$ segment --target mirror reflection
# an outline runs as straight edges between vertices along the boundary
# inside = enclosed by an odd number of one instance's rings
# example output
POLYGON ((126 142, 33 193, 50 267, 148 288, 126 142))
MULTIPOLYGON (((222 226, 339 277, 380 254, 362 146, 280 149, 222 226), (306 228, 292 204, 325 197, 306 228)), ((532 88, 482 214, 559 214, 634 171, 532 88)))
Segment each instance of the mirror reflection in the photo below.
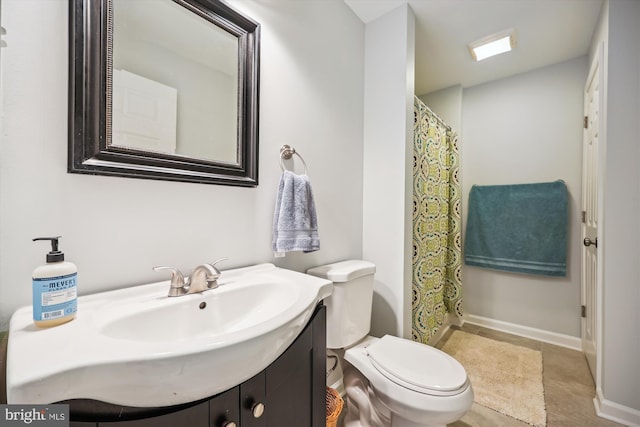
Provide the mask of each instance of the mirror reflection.
POLYGON ((70 19, 69 80, 69 137, 68 172, 75 173, 253 187, 258 186, 258 120, 260 24, 231 8, 223 0, 74 0, 69 2, 70 19))
POLYGON ((234 164, 238 164, 238 38, 181 5, 169 0, 113 0, 112 146, 184 156, 234 164))

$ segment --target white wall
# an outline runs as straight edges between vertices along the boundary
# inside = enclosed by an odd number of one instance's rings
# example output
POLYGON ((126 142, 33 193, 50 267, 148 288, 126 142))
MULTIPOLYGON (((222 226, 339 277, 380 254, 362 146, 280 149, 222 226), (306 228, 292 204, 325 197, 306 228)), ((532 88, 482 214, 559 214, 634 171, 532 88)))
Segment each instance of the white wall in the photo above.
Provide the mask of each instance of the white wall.
POLYGON ((341 0, 307 2, 234 0, 230 3, 262 24, 261 62, 259 187, 252 189, 199 184, 67 174, 67 49, 68 0, 2 0, 2 24, 7 30, 2 69, 4 122, 0 151, 0 330, 7 328, 10 314, 20 306, 31 304, 31 271, 43 262, 48 245, 30 240, 41 235, 62 235, 61 246, 68 258, 79 266, 79 294, 84 294, 165 279, 150 269, 156 265, 172 265, 187 271, 199 263, 227 255, 231 260, 221 265, 221 269, 275 260, 278 265, 300 271, 318 264, 362 256, 362 202, 364 26, 341 0), (279 148, 284 143, 294 146, 307 162, 317 204, 321 250, 310 254, 295 254, 274 260, 270 247, 274 200, 280 174, 279 148))
MULTIPOLYGON (((464 265, 462 272, 464 291, 463 297, 465 313, 576 337, 580 337, 580 217, 583 90, 588 70, 586 56, 493 82, 465 89, 463 95, 463 113, 461 166, 463 179, 463 203, 467 204, 469 191, 472 185, 516 184, 565 180, 570 194, 570 221, 567 278, 556 278, 501 272, 464 265)), ((466 209, 463 208, 463 224, 466 224, 466 209)))
POLYGON ((419 96, 419 97, 433 112, 446 122, 454 131, 458 133, 459 139, 459 145, 462 145, 461 130, 462 132, 462 110, 463 88, 460 84, 454 86, 419 96))
POLYGON ((412 224, 412 185, 414 66, 415 16, 406 4, 367 24, 365 34, 365 123, 363 221, 363 258, 376 264, 371 334, 378 336, 392 334, 407 337, 411 337, 411 297, 412 277, 411 246, 412 224))
POLYGON ((593 46, 603 40, 606 50, 606 148, 604 176, 604 215, 601 221, 603 240, 597 251, 603 257, 602 334, 602 381, 600 395, 600 408, 607 416, 620 417, 628 423, 640 425, 640 311, 640 227, 638 217, 640 210, 640 174, 638 166, 640 162, 640 54, 638 47, 640 43, 640 2, 633 0, 612 0, 607 2, 601 18, 601 31, 594 37, 593 46))

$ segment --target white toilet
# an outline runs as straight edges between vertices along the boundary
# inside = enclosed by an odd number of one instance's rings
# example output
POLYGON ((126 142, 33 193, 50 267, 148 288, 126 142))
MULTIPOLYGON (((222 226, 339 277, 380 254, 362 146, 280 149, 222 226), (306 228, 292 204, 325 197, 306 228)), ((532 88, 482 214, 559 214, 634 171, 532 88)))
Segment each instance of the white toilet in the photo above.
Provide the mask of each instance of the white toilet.
POLYGON ((375 267, 372 263, 359 260, 350 260, 308 269, 307 274, 328 279, 334 283, 333 293, 325 302, 327 309, 327 357, 328 385, 346 393, 347 412, 344 419, 344 427, 413 427, 444 426, 459 419, 471 408, 474 398, 472 388, 462 365, 446 353, 427 345, 388 335, 380 338, 369 337, 375 267), (340 372, 343 372, 343 389, 340 379, 340 372))

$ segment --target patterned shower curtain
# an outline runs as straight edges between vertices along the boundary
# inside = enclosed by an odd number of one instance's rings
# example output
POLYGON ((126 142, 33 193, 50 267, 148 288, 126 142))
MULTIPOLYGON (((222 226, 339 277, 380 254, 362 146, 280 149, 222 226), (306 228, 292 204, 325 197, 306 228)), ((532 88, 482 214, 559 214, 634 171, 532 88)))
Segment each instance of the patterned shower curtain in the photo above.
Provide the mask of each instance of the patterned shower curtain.
POLYGON ((419 99, 415 96, 414 101, 413 227, 413 266, 412 305, 413 323, 412 334, 415 341, 426 343, 444 323, 447 312, 462 316, 461 261, 461 193, 459 177, 459 157, 457 143, 457 135, 419 99))

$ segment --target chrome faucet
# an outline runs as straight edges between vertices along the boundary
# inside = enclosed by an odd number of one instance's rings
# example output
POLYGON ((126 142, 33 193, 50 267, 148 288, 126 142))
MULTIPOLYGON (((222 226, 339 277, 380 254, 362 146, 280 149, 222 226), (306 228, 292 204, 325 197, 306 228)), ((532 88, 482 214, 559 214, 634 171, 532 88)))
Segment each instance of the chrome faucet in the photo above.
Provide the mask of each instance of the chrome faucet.
POLYGON ((220 277, 221 273, 215 266, 216 263, 229 259, 227 258, 222 258, 210 263, 206 263, 199 265, 193 269, 190 275, 186 279, 179 269, 171 267, 160 266, 152 268, 156 271, 165 270, 171 270, 171 278, 168 296, 175 297, 195 293, 200 293, 210 289, 214 289, 218 287, 217 281, 220 277))

